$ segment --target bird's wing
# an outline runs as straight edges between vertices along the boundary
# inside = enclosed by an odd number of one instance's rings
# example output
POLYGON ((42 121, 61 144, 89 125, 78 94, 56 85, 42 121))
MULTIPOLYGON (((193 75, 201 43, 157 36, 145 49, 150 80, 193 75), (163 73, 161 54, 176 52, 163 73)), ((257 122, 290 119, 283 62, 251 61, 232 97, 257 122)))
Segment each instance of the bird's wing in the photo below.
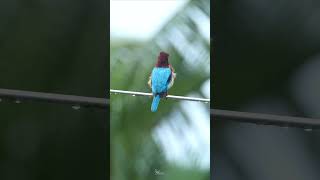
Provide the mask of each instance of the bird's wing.
POLYGON ((168 85, 168 89, 172 87, 174 83, 174 81, 176 77, 176 73, 172 72, 169 79, 168 85))
POLYGON ((174 83, 174 81, 176 77, 176 73, 174 72, 174 68, 170 65, 169 65, 171 72, 168 83, 168 89, 172 87, 174 83))
POLYGON ((154 68, 152 72, 151 78, 151 82, 152 92, 155 93, 162 93, 167 91, 168 87, 168 81, 170 77, 171 73, 171 72, 170 68, 154 68))

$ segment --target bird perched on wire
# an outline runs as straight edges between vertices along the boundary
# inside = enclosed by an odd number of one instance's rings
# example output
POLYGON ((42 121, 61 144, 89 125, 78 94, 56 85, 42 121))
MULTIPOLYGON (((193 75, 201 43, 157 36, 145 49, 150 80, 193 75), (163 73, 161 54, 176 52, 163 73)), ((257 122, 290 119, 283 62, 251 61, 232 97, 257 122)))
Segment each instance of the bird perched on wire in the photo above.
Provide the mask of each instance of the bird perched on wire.
POLYGON ((148 84, 152 90, 153 95, 153 99, 151 107, 151 112, 156 112, 160 101, 160 98, 166 97, 168 94, 168 89, 172 87, 174 83, 175 77, 176 79, 176 74, 174 71, 173 67, 170 65, 168 60, 169 54, 168 54, 164 52, 160 52, 155 66, 153 69, 151 74, 149 78, 148 84))

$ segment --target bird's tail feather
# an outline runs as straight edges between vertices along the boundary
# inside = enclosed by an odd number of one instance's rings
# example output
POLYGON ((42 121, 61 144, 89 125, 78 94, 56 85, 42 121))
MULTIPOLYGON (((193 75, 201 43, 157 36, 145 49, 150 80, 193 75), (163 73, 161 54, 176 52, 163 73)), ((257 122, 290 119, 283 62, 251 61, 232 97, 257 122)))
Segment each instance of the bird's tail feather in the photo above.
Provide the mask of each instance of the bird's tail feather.
POLYGON ((152 112, 156 112, 160 101, 160 97, 161 96, 157 95, 153 97, 152 105, 151 106, 151 110, 152 112))

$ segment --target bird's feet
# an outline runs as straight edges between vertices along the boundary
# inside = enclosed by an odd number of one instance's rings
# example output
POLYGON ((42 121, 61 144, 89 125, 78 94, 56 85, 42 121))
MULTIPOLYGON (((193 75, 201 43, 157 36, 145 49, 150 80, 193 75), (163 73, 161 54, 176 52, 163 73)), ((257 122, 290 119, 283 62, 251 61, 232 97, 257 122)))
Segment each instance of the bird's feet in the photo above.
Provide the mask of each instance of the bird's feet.
POLYGON ((165 94, 164 92, 164 97, 167 101, 168 97, 167 99, 168 93, 167 91, 165 94))

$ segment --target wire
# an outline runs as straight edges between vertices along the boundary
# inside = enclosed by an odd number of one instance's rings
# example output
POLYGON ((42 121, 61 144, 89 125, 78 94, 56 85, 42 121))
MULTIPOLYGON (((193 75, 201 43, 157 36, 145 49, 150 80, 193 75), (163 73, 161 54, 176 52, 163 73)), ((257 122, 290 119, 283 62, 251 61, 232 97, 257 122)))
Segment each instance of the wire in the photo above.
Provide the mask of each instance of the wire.
MULTIPOLYGON (((320 119, 288 116, 284 116, 267 114, 234 111, 214 109, 210 109, 210 114, 213 118, 214 121, 219 120, 228 121, 228 120, 240 122, 259 124, 266 125, 271 125, 287 127, 294 127, 303 128, 307 130, 315 129, 320 128, 320 119)), ((110 106, 110 100, 105 98, 86 97, 82 96, 69 95, 37 92, 4 89, 0 89, 0 101, 2 97, 3 98, 18 100, 41 101, 50 103, 65 104, 69 104, 86 107, 100 108, 104 109, 110 106)), ((152 93, 147 93, 127 91, 117 90, 110 89, 110 93, 127 94, 137 96, 152 96, 152 93)), ((166 97, 173 99, 195 101, 206 102, 206 103, 210 102, 210 99, 205 99, 170 95, 166 97)))
MULTIPOLYGON (((177 96, 173 95, 169 95, 167 96, 166 97, 166 98, 171 99, 181 100, 194 101, 208 103, 210 102, 210 99, 198 98, 193 97, 177 96)), ((125 94, 135 96, 153 96, 153 94, 152 93, 148 93, 140 92, 130 91, 118 90, 110 89, 110 93, 119 94, 125 94)))
POLYGON ((310 118, 298 117, 288 116, 284 116, 267 114, 255 113, 243 112, 233 111, 223 110, 211 109, 210 111, 210 115, 213 116, 213 120, 230 120, 234 121, 251 123, 258 124, 269 125, 273 125, 287 127, 295 127, 309 129, 313 129, 320 128, 320 119, 310 118))
POLYGON ((0 98, 5 98, 19 100, 43 101, 46 102, 53 103, 66 104, 70 104, 79 106, 90 107, 101 108, 105 108, 109 106, 109 99, 90 97, 79 96, 71 95, 55 94, 51 93, 35 92, 18 90, 0 89, 0 98))
MULTIPOLYGON (((224 110, 214 109, 210 109, 210 114, 214 120, 227 120, 250 123, 266 125, 271 125, 287 127, 296 127, 300 128, 311 129, 320 128, 320 119, 306 118, 301 117, 285 116, 266 114, 257 113, 243 112, 224 110)), ((125 94, 135 96, 152 96, 152 93, 137 92, 131 91, 127 91, 110 89, 110 93, 121 94, 125 94)), ((182 100, 197 101, 209 103, 210 99, 195 98, 191 97, 176 96, 168 95, 167 98, 182 100)))

